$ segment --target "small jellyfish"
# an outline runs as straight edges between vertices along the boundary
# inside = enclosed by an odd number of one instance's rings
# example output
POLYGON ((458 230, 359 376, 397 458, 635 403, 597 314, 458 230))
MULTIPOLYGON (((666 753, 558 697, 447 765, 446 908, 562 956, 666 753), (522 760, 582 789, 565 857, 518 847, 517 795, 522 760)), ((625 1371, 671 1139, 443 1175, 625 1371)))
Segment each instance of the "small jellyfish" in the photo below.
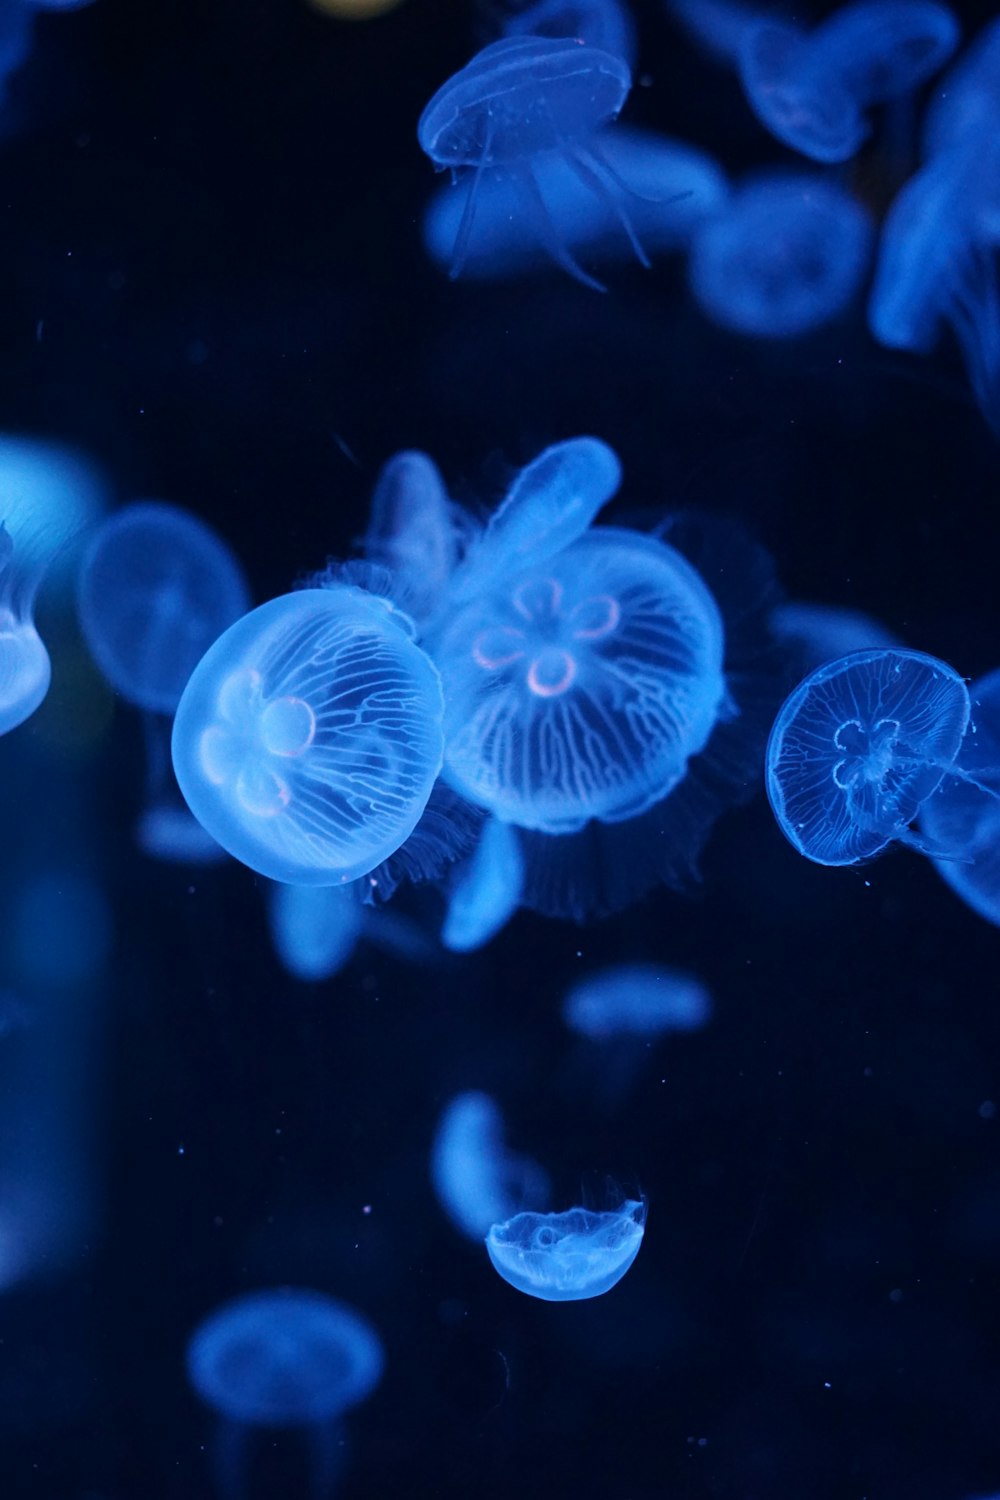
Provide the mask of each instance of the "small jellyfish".
POLYGON ((748 26, 739 53, 740 72, 747 99, 759 120, 778 140, 818 162, 831 163, 850 160, 871 133, 867 113, 873 106, 911 94, 948 60, 959 40, 959 27, 951 10, 933 0, 861 0, 842 6, 810 33, 766 17, 748 26))
POLYGON ((110 517, 91 539, 82 563, 78 586, 80 624, 94 660, 113 688, 132 704, 156 713, 173 714, 192 671, 214 640, 247 611, 251 603, 240 565, 226 544, 203 522, 177 507, 156 500, 133 503, 110 517))
POLYGON ((593 1040, 601 1040, 621 1035, 650 1038, 672 1031, 696 1030, 708 1019, 711 1009, 710 995, 701 981, 687 974, 658 966, 626 963, 592 974, 573 986, 563 1002, 563 1018, 571 1029, 593 1040))
POLYGON ((946 662, 906 648, 862 651, 823 665, 801 682, 782 706, 773 727, 767 751, 766 785, 773 812, 788 841, 804 856, 822 865, 851 865, 875 856, 896 840, 924 852, 934 852, 910 829, 922 807, 947 774, 958 774, 954 764, 970 717, 969 693, 963 680, 946 662))
POLYGON ((772 615, 772 624, 775 634, 795 648, 803 671, 810 671, 827 662, 860 650, 895 648, 902 644, 896 636, 878 621, 861 611, 831 605, 791 602, 779 606, 772 615))
POLYGON ((995 671, 974 682, 970 690, 971 720, 956 759, 955 770, 961 774, 945 778, 920 810, 920 831, 927 843, 951 856, 934 860, 941 876, 972 910, 991 923, 1000 927, 1000 671, 995 671))
MULTIPOLYGON (((713 159, 697 147, 641 130, 618 127, 601 135, 601 147, 616 174, 635 196, 630 215, 634 230, 650 255, 684 248, 701 222, 722 207, 728 192, 725 176, 713 159)), ((518 277, 553 264, 522 210, 522 193, 517 180, 494 173, 478 182, 476 220, 469 234, 463 275, 488 280, 518 277)), ((607 202, 595 196, 563 156, 550 152, 534 165, 538 188, 559 240, 590 265, 616 263, 632 250, 607 202)), ((431 198, 424 217, 423 234, 426 250, 436 264, 447 270, 471 185, 466 180, 453 188, 445 185, 431 198)))
POLYGON ((597 1212, 578 1207, 551 1214, 524 1212, 506 1221, 492 1225, 485 1239, 491 1262, 504 1280, 517 1290, 546 1301, 575 1301, 603 1295, 620 1281, 634 1261, 643 1237, 646 1218, 646 1202, 626 1199, 614 1212, 597 1212))
POLYGON ((306 982, 315 982, 333 977, 349 962, 362 932, 364 915, 358 892, 351 886, 304 886, 275 883, 270 893, 269 922, 272 941, 283 966, 292 976, 306 982))
POLYGON ((451 276, 457 278, 465 264, 479 201, 479 187, 484 175, 499 170, 519 184, 522 208, 551 258, 577 281, 601 291, 603 287, 583 269, 561 237, 539 188, 535 165, 551 152, 561 156, 586 186, 616 216, 639 261, 649 265, 624 205, 624 186, 597 142, 598 131, 618 116, 632 85, 629 68, 622 59, 579 40, 529 36, 505 38, 486 47, 440 88, 423 111, 418 127, 419 144, 438 169, 473 170, 474 174, 452 251, 451 276))
POLYGON ((693 236, 689 266, 690 287, 702 310, 723 328, 754 337, 779 338, 799 336, 826 324, 842 313, 858 290, 871 253, 872 229, 868 214, 846 191, 817 174, 777 171, 758 174, 744 182, 717 214, 706 219, 693 236))
POLYGON ((630 68, 635 64, 637 52, 636 27, 625 0, 528 0, 528 4, 505 20, 503 30, 505 36, 530 36, 580 40, 626 62, 630 68))
POLYGON ((457 1230, 470 1239, 481 1242, 494 1224, 529 1207, 540 1208, 547 1202, 549 1188, 545 1173, 534 1161, 511 1152, 505 1144, 502 1115, 494 1101, 485 1093, 470 1091, 455 1096, 445 1107, 438 1122, 431 1151, 430 1175, 438 1200, 457 1230))
POLYGON ((516 833, 512 826, 490 817, 485 823, 479 842, 470 859, 459 870, 449 896, 448 908, 441 935, 442 944, 452 952, 469 952, 484 946, 504 927, 518 908, 524 879, 523 858, 516 833))
POLYGON ((373 493, 370 523, 364 539, 365 558, 386 568, 392 577, 393 600, 418 624, 429 614, 445 588, 457 562, 461 519, 450 501, 440 474, 432 459, 418 451, 403 451, 393 456, 381 470, 373 493))
POLYGON ((441 765, 443 700, 438 671, 412 638, 409 620, 384 601, 349 585, 335 584, 273 598, 238 621, 207 651, 188 682, 174 721, 172 752, 178 783, 194 815, 222 846, 249 867, 278 881, 299 885, 344 885, 388 859, 409 838, 425 809, 441 765))
POLYGON ((201 1400, 224 1419, 216 1436, 214 1457, 217 1479, 225 1496, 244 1494, 252 1457, 253 1429, 305 1429, 311 1448, 311 1493, 316 1500, 330 1496, 341 1471, 342 1416, 373 1393, 382 1376, 384 1358, 380 1339, 366 1320, 352 1308, 316 1291, 286 1288, 248 1293, 222 1305, 197 1327, 187 1347, 187 1370, 190 1383, 201 1400))

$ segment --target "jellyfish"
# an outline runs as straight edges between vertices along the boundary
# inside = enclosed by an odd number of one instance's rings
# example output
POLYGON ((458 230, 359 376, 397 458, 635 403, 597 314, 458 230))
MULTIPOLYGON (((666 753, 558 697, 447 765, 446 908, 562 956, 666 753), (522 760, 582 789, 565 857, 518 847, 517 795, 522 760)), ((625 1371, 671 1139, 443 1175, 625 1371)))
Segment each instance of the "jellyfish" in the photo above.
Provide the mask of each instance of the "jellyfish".
POLYGON ((623 60, 631 69, 636 62, 637 42, 635 23, 624 0, 530 0, 525 6, 505 20, 503 30, 505 36, 529 36, 579 40, 623 60))
POLYGON ((430 613, 447 584, 457 561, 461 519, 448 497, 441 475, 432 459, 419 451, 403 451, 393 456, 380 471, 373 496, 370 522, 364 541, 364 554, 371 562, 384 566, 391 575, 393 599, 418 624, 430 613))
POLYGON ((477 846, 466 866, 460 868, 450 893, 447 912, 441 935, 442 945, 454 952, 469 952, 484 946, 503 928, 518 908, 524 879, 523 858, 517 836, 512 827, 496 818, 489 818, 485 823, 477 846))
POLYGON ((145 855, 162 863, 202 866, 217 864, 227 859, 227 853, 197 820, 182 797, 173 770, 170 752, 171 721, 164 715, 145 713, 142 717, 143 738, 145 747, 145 778, 144 805, 135 825, 135 843, 145 855))
POLYGON ((480 1243, 494 1224, 528 1207, 541 1208, 547 1203, 549 1187, 545 1172, 533 1161, 509 1151, 504 1141, 503 1121, 498 1107, 487 1094, 469 1090, 450 1099, 438 1122, 431 1151, 430 1176, 439 1202, 459 1233, 480 1243))
POLYGON ((418 143, 438 169, 474 171, 452 252, 451 276, 459 276, 466 261, 484 175, 498 170, 513 179, 520 189, 522 215, 526 214, 552 260, 580 283, 601 291, 604 287, 584 270, 560 236, 539 188, 535 166, 549 153, 559 154, 587 187, 616 216, 640 263, 649 265, 623 202, 624 186, 597 141, 598 131, 618 116, 632 85, 628 65, 621 59, 577 39, 512 36, 487 46, 438 90, 424 110, 418 126, 418 143))
POLYGON ((818 864, 841 866, 872 858, 896 840, 925 853, 932 851, 911 828, 924 804, 947 774, 961 775, 954 763, 969 720, 969 696, 964 680, 946 663, 920 652, 900 648, 862 651, 823 665, 802 681, 780 708, 767 748, 766 788, 778 825, 795 849, 818 864))
POLYGON ((210 645, 251 607, 241 567, 227 545, 203 522, 179 508, 159 501, 142 501, 130 505, 111 516, 92 538, 82 563, 78 585, 78 602, 81 627, 94 660, 113 688, 127 701, 151 712, 170 714, 175 711, 188 678, 210 645))
POLYGON ((845 310, 860 286, 872 250, 872 227, 867 213, 846 191, 815 173, 773 171, 758 174, 744 182, 716 215, 707 218, 694 234, 689 263, 690 286, 702 310, 722 327, 753 337, 778 338, 799 336, 830 322, 845 310))
POLYGON ((924 155, 929 158, 995 134, 1000 122, 1000 19, 996 19, 986 25, 937 86, 924 118, 923 139, 924 155))
POLYGON ((672 1031, 696 1030, 708 1019, 711 1009, 710 997, 703 983, 693 976, 663 967, 640 964, 623 964, 592 974, 575 984, 564 999, 562 1010, 564 1020, 571 1029, 593 1040, 603 1040, 622 1035, 650 1038, 672 1031))
POLYGON ((949 857, 934 860, 940 875, 969 908, 994 925, 1000 926, 1000 712, 1000 671, 995 671, 971 684, 971 719, 956 759, 955 769, 962 774, 945 778, 921 807, 919 827, 923 837, 931 847, 947 852, 949 857))
POLYGON ((235 857, 269 878, 295 885, 344 885, 388 859, 411 835, 425 809, 441 765, 443 702, 439 672, 413 640, 410 621, 387 602, 354 587, 341 584, 279 596, 244 616, 212 645, 188 681, 173 725, 172 750, 175 773, 189 807, 212 836, 235 857))
MULTIPOLYGON (((602 150, 617 175, 636 195, 629 215, 636 234, 650 255, 682 249, 702 222, 722 207, 728 191, 724 173, 709 155, 695 146, 640 130, 618 127, 599 136, 602 150)), ((476 217, 468 236, 464 276, 487 280, 517 277, 552 263, 523 212, 523 194, 517 179, 494 173, 478 182, 476 217)), ((568 246, 576 257, 591 263, 616 263, 632 252, 616 216, 603 198, 595 196, 564 156, 550 152, 538 159, 534 169, 540 194, 560 242, 568 246)), ((436 264, 447 270, 472 184, 465 180, 453 188, 445 185, 431 198, 424 217, 423 238, 428 254, 436 264)))
POLYGON ((810 33, 766 17, 748 26, 739 54, 740 73, 748 102, 762 124, 780 141, 819 162, 832 163, 850 160, 870 134, 867 110, 913 92, 947 61, 959 41, 959 26, 951 10, 934 0, 860 0, 841 7, 810 33))
POLYGON ((364 923, 363 909, 357 891, 351 886, 306 886, 275 883, 270 891, 269 922, 272 941, 283 967, 294 977, 307 982, 314 982, 335 976, 349 961, 361 934, 364 923))
POLYGON ((341 1470, 342 1417, 368 1397, 381 1381, 384 1359, 381 1343, 372 1326, 355 1310, 315 1290, 284 1288, 251 1292, 221 1305, 196 1328, 187 1348, 187 1376, 200 1399, 221 1417, 214 1453, 216 1476, 225 1496, 245 1494, 252 1457, 252 1438, 255 1429, 304 1429, 311 1449, 310 1490, 314 1500, 324 1500, 331 1495, 341 1470))
POLYGON ((637 1256, 646 1225, 646 1202, 626 1199, 614 1211, 598 1212, 577 1206, 559 1213, 524 1212, 491 1227, 486 1237, 486 1249, 497 1272, 515 1289, 545 1301, 579 1301, 604 1294, 621 1280, 637 1256))
POLYGON ((772 626, 779 639, 789 642, 796 650, 804 671, 809 671, 827 662, 854 652, 869 649, 891 649, 901 645, 899 639, 881 623, 861 611, 837 606, 796 602, 790 602, 779 606, 772 616, 772 626))

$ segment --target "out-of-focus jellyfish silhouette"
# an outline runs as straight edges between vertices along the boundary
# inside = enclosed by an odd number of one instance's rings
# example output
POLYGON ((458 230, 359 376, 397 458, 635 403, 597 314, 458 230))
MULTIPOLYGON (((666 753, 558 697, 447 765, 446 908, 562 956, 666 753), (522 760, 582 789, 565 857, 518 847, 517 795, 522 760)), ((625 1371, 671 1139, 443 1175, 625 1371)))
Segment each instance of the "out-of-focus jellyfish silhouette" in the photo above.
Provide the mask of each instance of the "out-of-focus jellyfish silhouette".
POLYGON ((310 1490, 313 1500, 323 1500, 332 1494, 342 1467, 341 1448, 343 1415, 370 1395, 382 1377, 384 1358, 380 1340, 371 1325, 355 1310, 317 1291, 284 1288, 250 1293, 227 1302, 207 1317, 194 1332, 187 1349, 187 1375, 199 1398, 223 1419, 215 1440, 214 1466, 219 1486, 226 1497, 246 1494, 252 1462, 252 1437, 255 1429, 304 1429, 311 1449, 310 1490))
POLYGON ((946 663, 917 651, 895 649, 863 651, 823 665, 802 681, 780 708, 767 749, 766 787, 775 816, 788 841, 807 858, 824 865, 849 865, 875 856, 896 840, 923 852, 934 852, 910 828, 925 803, 947 774, 961 775, 954 763, 970 717, 969 695, 963 679, 946 663))
POLYGON ((736 0, 666 0, 666 7, 672 19, 680 25, 700 50, 720 63, 736 64, 750 28, 768 16, 768 6, 762 8, 741 4, 736 0))
POLYGON ((1000 671, 995 671, 976 681, 970 689, 971 719, 956 759, 956 770, 963 774, 946 778, 921 807, 920 831, 930 846, 947 852, 953 857, 934 860, 942 877, 971 909, 991 923, 1000 927, 1000 671))
POLYGON ((756 175, 743 182, 717 214, 706 219, 693 236, 689 264, 690 286, 702 310, 722 327, 755 337, 779 338, 801 335, 835 319, 847 306, 859 287, 870 256, 873 230, 867 213, 846 191, 815 173, 775 171, 756 175))
POLYGON ((688 974, 654 965, 624 964, 591 974, 573 986, 564 1000, 562 1010, 564 1021, 571 1029, 593 1040, 600 1040, 622 1035, 650 1038, 675 1030, 685 1031, 697 1029, 705 1023, 711 1012, 710 996, 703 982, 688 974))
POLYGON ((508 16, 502 25, 505 36, 533 36, 580 40, 626 62, 630 68, 634 67, 637 51, 636 27, 625 0, 530 0, 508 16))
POLYGON ((135 706, 167 715, 174 711, 190 674, 213 641, 251 607, 241 567, 229 548, 204 522, 175 506, 154 500, 133 503, 110 517, 91 539, 81 566, 77 595, 81 625, 93 658, 114 689, 135 706))
POLYGON ((789 643, 797 652, 802 671, 810 671, 825 663, 858 651, 873 649, 892 649, 902 644, 896 636, 878 621, 860 611, 838 606, 797 602, 790 602, 778 606, 772 617, 772 626, 779 638, 789 643))
POLYGON ((420 451, 403 451, 390 458, 379 473, 372 499, 370 523, 364 540, 364 557, 391 573, 394 602, 418 624, 432 611, 447 584, 457 560, 462 521, 459 512, 450 501, 439 471, 431 458, 420 451))
POLYGON ((739 52, 740 74, 748 100, 759 120, 778 140, 821 163, 842 162, 853 156, 871 133, 867 113, 872 107, 910 94, 945 64, 959 42, 959 26, 951 10, 934 0, 859 0, 841 7, 809 33, 771 18, 760 18, 748 27, 739 52))
POLYGON ((288 884, 342 885, 374 869, 408 839, 423 814, 441 765, 443 700, 437 669, 412 639, 410 621, 385 601, 350 585, 333 584, 274 598, 237 622, 210 648, 191 677, 176 714, 172 740, 174 768, 183 794, 196 817, 226 850, 258 872, 288 884))
POLYGON ((272 940, 281 963, 290 974, 303 981, 314 982, 335 976, 350 959, 362 931, 364 914, 357 890, 350 886, 298 886, 275 883, 271 889, 269 905, 269 923, 272 940))
MULTIPOLYGON (((705 152, 691 145, 635 129, 619 127, 600 138, 603 152, 618 177, 636 195, 630 210, 631 224, 649 255, 684 248, 699 225, 723 205, 728 189, 723 172, 705 152)), ((523 209, 523 190, 516 179, 494 173, 478 182, 476 217, 468 236, 463 274, 472 278, 497 279, 515 277, 552 263, 523 209)), ((596 196, 565 158, 552 152, 538 159, 535 168, 537 186, 556 234, 577 259, 592 264, 617 262, 631 255, 631 247, 606 199, 596 196)), ((448 266, 472 184, 462 181, 455 187, 444 186, 430 199, 423 223, 424 243, 431 258, 445 270, 448 266)))
POLYGON ((485 1093, 470 1091, 455 1096, 443 1110, 436 1129, 430 1159, 431 1178, 439 1203, 459 1232, 480 1243, 493 1225, 529 1207, 542 1208, 548 1200, 549 1186, 545 1172, 533 1161, 509 1151, 505 1143, 502 1117, 496 1103, 485 1093))
POLYGON ((983 28, 936 87, 923 122, 923 148, 926 157, 932 157, 951 150, 975 145, 995 134, 1000 122, 1000 19, 995 19, 983 28))
POLYGON ((618 1284, 636 1258, 645 1230, 646 1202, 626 1199, 616 1211, 596 1212, 583 1208, 572 1208, 559 1213, 546 1214, 523 1212, 504 1222, 492 1225, 485 1239, 488 1252, 495 1269, 513 1288, 545 1301, 573 1301, 599 1296, 618 1284))
POLYGON ((170 753, 170 720, 164 716, 145 713, 143 719, 146 766, 144 805, 135 827, 135 841, 144 854, 163 863, 204 866, 220 863, 229 856, 194 816, 181 796, 173 771, 170 753))
POLYGON ((512 826, 490 817, 485 823, 477 846, 469 860, 458 870, 449 895, 448 907, 441 935, 442 944, 453 952, 469 952, 484 946, 503 928, 518 908, 524 879, 524 862, 517 836, 512 826))
POLYGON ((456 278, 464 268, 479 203, 479 190, 485 176, 498 169, 519 185, 521 209, 551 258, 576 280, 601 291, 604 287, 583 269, 560 234, 539 187, 535 166, 549 153, 559 154, 593 194, 616 216, 640 263, 649 264, 634 231, 624 200, 627 190, 598 142, 598 132, 618 115, 632 86, 628 63, 599 48, 574 39, 526 36, 507 37, 486 47, 437 91, 423 112, 417 129, 420 146, 438 169, 474 172, 454 244, 450 274, 456 278))

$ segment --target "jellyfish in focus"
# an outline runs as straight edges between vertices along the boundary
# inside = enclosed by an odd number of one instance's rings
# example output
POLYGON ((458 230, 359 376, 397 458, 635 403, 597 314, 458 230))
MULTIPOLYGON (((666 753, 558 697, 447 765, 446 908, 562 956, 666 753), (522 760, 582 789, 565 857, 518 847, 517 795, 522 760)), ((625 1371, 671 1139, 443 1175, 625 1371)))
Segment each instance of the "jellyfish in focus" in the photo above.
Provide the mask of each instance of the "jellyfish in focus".
MULTIPOLYGON (((650 255, 682 249, 702 222, 722 207, 728 191, 724 174, 708 154, 694 146, 633 128, 617 127, 600 137, 603 152, 616 174, 635 197, 629 213, 635 232, 650 255)), ((521 276, 553 263, 523 212, 523 192, 517 180, 493 173, 479 181, 475 222, 469 233, 463 274, 472 279, 494 280, 521 276)), ((596 196, 562 155, 550 153, 538 159, 535 168, 538 189, 560 242, 588 264, 612 264, 632 255, 617 216, 602 198, 596 196)), ((471 185, 465 180, 453 188, 445 185, 431 198, 424 217, 423 238, 428 254, 436 264, 447 270, 471 185)))
POLYGON ((155 500, 133 503, 110 517, 93 537, 83 558, 78 585, 79 621, 92 656, 111 686, 130 703, 156 713, 171 714, 176 708, 188 678, 210 645, 251 607, 241 567, 229 548, 204 522, 175 506, 155 500))
POLYGON ((588 189, 616 216, 640 263, 649 265, 624 206, 624 187, 598 143, 598 131, 618 116, 632 85, 629 68, 622 59, 576 39, 513 36, 487 46, 437 91, 423 112, 417 129, 420 146, 439 170, 449 168, 454 176, 466 168, 474 173, 454 243, 450 275, 459 276, 465 264, 478 207, 480 184, 488 173, 498 171, 515 181, 521 192, 521 208, 552 260, 578 281, 599 291, 604 288, 581 267, 560 235, 539 188, 535 165, 552 152, 562 157, 588 189))
POLYGON ((442 1112, 435 1132, 430 1161, 431 1178, 438 1201, 458 1232, 480 1243, 494 1224, 528 1207, 541 1208, 548 1200, 549 1186, 546 1174, 534 1161, 511 1152, 505 1144, 502 1115, 494 1101, 484 1093, 469 1090, 454 1097, 442 1112))
POLYGON ((789 602, 778 607, 772 617, 772 625, 777 636, 795 648, 803 671, 810 671, 827 662, 859 651, 871 649, 894 649, 902 644, 894 634, 879 622, 861 611, 836 606, 798 602, 789 602))
POLYGON ((564 1021, 571 1029, 593 1040, 601 1040, 623 1035, 651 1038, 672 1031, 695 1030, 705 1023, 711 1013, 711 999, 701 980, 684 973, 653 965, 624 964, 592 974, 573 986, 564 1000, 562 1010, 564 1021))
POLYGON ((959 28, 952 11, 935 0, 859 0, 838 9, 810 33, 767 17, 748 27, 739 54, 740 73, 747 99, 761 123, 781 142, 821 163, 837 163, 853 157, 871 133, 867 113, 872 107, 905 96, 918 88, 949 59, 959 40, 959 28))
POLYGON ((970 717, 969 695, 964 680, 946 663, 920 652, 903 649, 862 651, 821 666, 795 688, 777 716, 767 749, 766 786, 772 809, 785 838, 804 856, 823 865, 843 866, 870 859, 896 840, 925 853, 934 852, 911 830, 920 810, 947 774, 958 775, 954 764, 970 717))
POLYGON ((954 765, 959 774, 946 778, 923 804, 920 814, 920 832, 931 847, 948 852, 951 857, 935 859, 936 868, 946 882, 974 913, 1000 927, 1000 671, 995 671, 973 683, 970 689, 971 719, 954 765))
POLYGON ((440 597, 457 562, 461 518, 449 499, 441 475, 432 459, 419 451, 403 451, 390 458, 379 473, 372 499, 370 523, 364 540, 364 557, 391 573, 394 602, 418 624, 429 614, 440 597))
POLYGON ((477 846, 469 860, 459 869, 449 895, 447 912, 441 935, 442 944, 452 952, 469 952, 484 946, 503 928, 518 908, 524 877, 523 860, 516 831, 509 825, 496 818, 487 818, 477 846))
POLYGON ((634 67, 637 53, 636 27, 625 0, 531 0, 504 21, 503 30, 505 36, 530 36, 580 40, 626 62, 630 68, 634 67))
POLYGON ((843 312, 859 288, 870 257, 873 235, 867 212, 845 191, 818 174, 774 171, 755 175, 742 184, 717 214, 706 219, 693 236, 689 266, 691 291, 702 310, 723 328, 754 337, 778 338, 799 336, 827 324, 843 312))
POLYGON ((193 814, 224 848, 255 871, 291 885, 340 885, 372 870, 405 843, 423 814, 442 762, 442 690, 436 667, 413 641, 409 620, 385 601, 346 584, 273 598, 238 621, 207 651, 187 684, 174 721, 172 749, 176 779, 193 814))
POLYGON ((620 1281, 635 1260, 645 1231, 646 1202, 626 1199, 616 1211, 598 1212, 579 1207, 548 1214, 525 1212, 491 1226, 486 1238, 487 1251, 496 1270, 515 1289, 545 1301, 579 1301, 604 1294, 620 1281))
POLYGON ((295 978, 309 983, 334 977, 349 961, 361 934, 364 922, 362 906, 357 891, 350 886, 302 886, 277 883, 271 889, 268 911, 271 938, 283 967, 295 978))
POLYGON ((197 1327, 188 1345, 186 1362, 189 1381, 199 1398, 222 1418, 214 1444, 214 1468, 223 1495, 234 1498, 247 1492, 255 1429, 303 1429, 310 1446, 310 1492, 314 1500, 326 1500, 333 1492, 341 1470, 342 1417, 367 1398, 381 1381, 384 1359, 381 1343, 372 1326, 355 1310, 317 1291, 284 1288, 251 1292, 221 1305, 197 1327))

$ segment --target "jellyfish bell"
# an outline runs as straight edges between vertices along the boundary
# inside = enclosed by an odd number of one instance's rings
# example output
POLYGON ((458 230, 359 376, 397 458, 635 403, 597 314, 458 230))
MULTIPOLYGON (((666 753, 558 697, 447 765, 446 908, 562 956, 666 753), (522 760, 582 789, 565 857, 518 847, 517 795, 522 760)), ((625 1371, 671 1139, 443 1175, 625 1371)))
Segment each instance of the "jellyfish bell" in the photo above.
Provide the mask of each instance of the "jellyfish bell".
POLYGON ((456 509, 450 502, 441 475, 432 459, 421 451, 409 450, 395 454, 382 468, 373 493, 370 522, 364 540, 365 559, 384 566, 391 576, 390 589, 395 602, 418 622, 427 617, 446 586, 457 562, 460 524, 456 509))
POLYGON ((920 809, 920 833, 932 848, 947 852, 948 857, 934 859, 941 877, 974 913, 996 926, 1000 926, 1000 711, 1000 671, 994 671, 971 684, 971 718, 956 759, 956 770, 962 774, 944 778, 920 809))
POLYGON ((503 28, 505 36, 529 35, 567 39, 575 38, 623 60, 631 67, 635 62, 637 50, 636 28, 625 0, 532 0, 525 7, 506 19, 503 28))
POLYGON ((372 870, 403 846, 422 817, 443 760, 443 694, 437 668, 413 641, 410 623, 386 601, 344 584, 279 596, 242 617, 208 650, 187 684, 174 721, 171 752, 178 783, 194 815, 223 847, 257 872, 291 884, 340 885, 372 870))
POLYGON ((620 1281, 637 1257, 645 1229, 646 1209, 645 1201, 626 1199, 614 1211, 598 1212, 579 1207, 548 1214, 525 1212, 491 1227, 486 1237, 486 1249, 497 1272, 515 1289, 544 1301, 576 1301, 603 1295, 620 1281))
POLYGON ((542 1208, 548 1199, 548 1179, 537 1163, 510 1150, 505 1141, 502 1114, 493 1099, 483 1092, 468 1090, 453 1097, 444 1108, 438 1122, 431 1151, 430 1168, 431 1179, 440 1204, 457 1230, 468 1238, 481 1242, 493 1224, 529 1207, 542 1208))
POLYGON ((449 893, 448 907, 441 934, 442 945, 453 952, 469 952, 484 946, 505 926, 518 908, 524 879, 523 857, 515 828, 497 818, 487 818, 477 845, 467 862, 458 868, 449 893))

